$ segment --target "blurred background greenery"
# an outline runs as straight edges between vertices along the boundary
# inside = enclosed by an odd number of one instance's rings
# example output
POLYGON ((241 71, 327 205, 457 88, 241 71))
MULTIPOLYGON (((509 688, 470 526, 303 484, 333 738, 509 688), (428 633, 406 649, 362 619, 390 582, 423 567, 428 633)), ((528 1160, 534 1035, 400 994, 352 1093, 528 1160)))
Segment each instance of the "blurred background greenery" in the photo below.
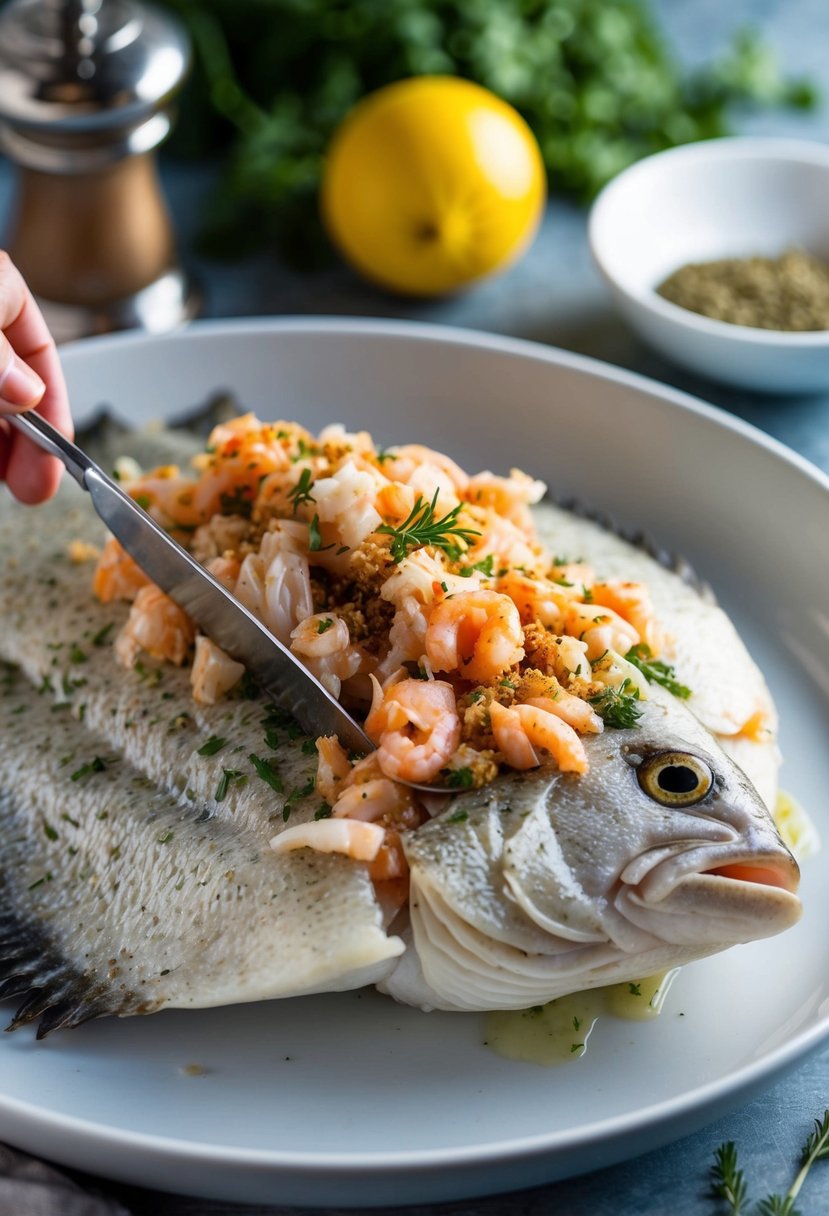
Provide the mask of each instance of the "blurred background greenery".
POLYGON ((233 257, 267 246, 298 266, 320 264, 331 255, 318 219, 317 194, 326 146, 337 125, 364 94, 396 79, 418 74, 455 74, 475 80, 511 103, 529 121, 541 147, 552 191, 588 200, 616 173, 642 156, 677 144, 727 134, 735 107, 812 107, 816 96, 808 80, 786 78, 760 35, 750 29, 738 33, 717 59, 692 72, 680 68, 646 0, 161 0, 185 20, 196 45, 196 66, 183 96, 172 151, 187 157, 221 154, 224 169, 203 223, 203 251, 233 257))

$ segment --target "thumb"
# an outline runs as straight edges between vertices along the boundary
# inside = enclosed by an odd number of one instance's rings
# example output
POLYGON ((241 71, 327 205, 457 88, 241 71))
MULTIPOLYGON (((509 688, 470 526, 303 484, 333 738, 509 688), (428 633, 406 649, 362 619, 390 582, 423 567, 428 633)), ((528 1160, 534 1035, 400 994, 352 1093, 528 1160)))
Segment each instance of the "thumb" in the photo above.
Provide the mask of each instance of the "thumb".
POLYGON ((42 380, 16 353, 7 339, 0 334, 0 415, 21 412, 36 405, 44 395, 46 386, 42 380))

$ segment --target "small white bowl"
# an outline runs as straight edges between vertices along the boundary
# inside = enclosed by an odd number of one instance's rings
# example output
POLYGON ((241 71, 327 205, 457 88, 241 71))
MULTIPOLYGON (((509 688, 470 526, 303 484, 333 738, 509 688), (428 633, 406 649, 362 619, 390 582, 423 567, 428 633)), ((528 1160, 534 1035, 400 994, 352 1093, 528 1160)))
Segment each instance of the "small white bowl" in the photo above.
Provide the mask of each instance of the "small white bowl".
POLYGON ((645 341, 667 357, 705 377, 762 392, 812 392, 829 389, 829 331, 786 332, 742 326, 710 319, 662 299, 655 290, 670 274, 687 263, 756 255, 775 257, 796 246, 829 261, 829 146, 805 141, 755 138, 729 138, 689 145, 653 155, 621 173, 600 193, 590 213, 589 238, 592 254, 624 317, 645 341))

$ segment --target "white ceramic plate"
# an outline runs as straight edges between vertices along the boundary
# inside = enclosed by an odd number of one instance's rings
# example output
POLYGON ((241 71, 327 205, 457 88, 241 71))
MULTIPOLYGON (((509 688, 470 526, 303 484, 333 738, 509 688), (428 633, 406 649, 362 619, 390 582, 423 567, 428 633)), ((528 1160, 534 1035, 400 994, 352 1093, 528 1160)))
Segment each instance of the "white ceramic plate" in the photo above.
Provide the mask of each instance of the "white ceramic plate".
MULTIPOLYGON (((586 1057, 555 1069, 512 1063, 491 1054, 482 1042, 482 1022, 476 1015, 420 1014, 369 992, 90 1024, 37 1044, 28 1030, 0 1038, 0 1138, 63 1163, 146 1185, 239 1200, 343 1206, 433 1201, 522 1187, 611 1163, 687 1133, 747 1098, 824 1041, 829 1027, 829 894, 824 857, 804 867, 804 921, 786 935, 690 966, 680 975, 661 1020, 647 1025, 607 1020, 597 1026, 586 1057), (203 1066, 200 1077, 181 1071, 189 1063, 203 1066)), ((757 431, 677 392, 579 357, 518 341, 406 324, 312 320, 204 324, 174 336, 100 339, 65 350, 65 362, 76 412, 82 418, 105 400, 135 422, 175 414, 224 386, 265 417, 299 418, 313 429, 332 419, 370 428, 383 443, 415 439, 441 447, 470 469, 518 465, 684 553, 715 586, 767 674, 783 715, 784 785, 800 798, 829 836, 822 800, 829 785, 829 482, 813 468, 757 431)))

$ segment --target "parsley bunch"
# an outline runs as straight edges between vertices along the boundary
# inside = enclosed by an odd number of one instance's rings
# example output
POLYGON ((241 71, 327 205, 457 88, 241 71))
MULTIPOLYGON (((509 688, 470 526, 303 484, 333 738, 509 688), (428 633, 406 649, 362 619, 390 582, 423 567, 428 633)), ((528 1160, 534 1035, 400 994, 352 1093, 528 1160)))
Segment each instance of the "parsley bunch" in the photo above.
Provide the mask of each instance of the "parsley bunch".
POLYGON ((173 147, 199 158, 221 147, 228 151, 225 170, 210 216, 207 243, 215 253, 237 255, 271 244, 296 263, 312 264, 329 255, 318 218, 317 195, 326 147, 336 127, 363 95, 397 79, 424 74, 458 75, 477 82, 515 106, 535 131, 553 188, 587 200, 620 170, 643 156, 674 145, 728 133, 727 110, 735 104, 811 106, 815 93, 806 83, 784 81, 768 49, 751 33, 740 34, 720 60, 690 74, 678 66, 651 14, 647 0, 365 0, 161 0, 185 20, 195 41, 198 62, 183 96, 173 147))

